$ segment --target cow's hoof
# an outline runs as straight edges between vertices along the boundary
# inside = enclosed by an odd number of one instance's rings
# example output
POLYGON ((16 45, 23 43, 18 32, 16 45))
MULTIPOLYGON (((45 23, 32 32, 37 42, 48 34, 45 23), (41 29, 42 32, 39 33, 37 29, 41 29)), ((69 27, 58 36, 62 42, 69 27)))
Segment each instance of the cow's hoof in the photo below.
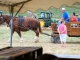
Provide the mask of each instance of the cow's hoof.
POLYGON ((39 41, 40 40, 36 40, 35 43, 38 43, 39 41))

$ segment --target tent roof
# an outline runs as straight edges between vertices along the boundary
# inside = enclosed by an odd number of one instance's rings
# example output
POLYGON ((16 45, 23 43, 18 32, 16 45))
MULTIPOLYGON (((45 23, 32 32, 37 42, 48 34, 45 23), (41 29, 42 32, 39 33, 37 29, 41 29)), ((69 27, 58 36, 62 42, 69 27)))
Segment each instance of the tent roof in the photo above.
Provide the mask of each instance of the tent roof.
POLYGON ((13 6, 11 5, 16 6, 20 4, 25 3, 31 0, 0 0, 0 5, 3 6, 13 6))
POLYGON ((24 5, 20 11, 20 13, 23 13, 27 10, 31 10, 30 11, 34 12, 38 9, 40 8, 46 10, 52 6, 56 8, 60 8, 63 4, 64 6, 64 4, 68 6, 72 6, 75 2, 79 2, 80 4, 80 0, 59 0, 61 1, 57 0, 0 0, 0 10, 7 11, 8 11, 11 6, 15 7, 14 8, 14 10, 13 8, 14 12, 17 12, 18 10, 22 5, 23 3, 24 5), (29 1, 30 1, 30 2, 29 3, 29 1))
POLYGON ((28 2, 32 0, 0 0, 0 10, 7 11, 9 11, 9 7, 11 9, 12 6, 13 8, 13 12, 14 12, 18 11, 21 6, 26 4, 28 2))
MULTIPOLYGON (((63 5, 72 6, 75 2, 79 2, 80 4, 80 0, 34 0, 30 1, 26 6, 26 9, 30 10, 34 12, 40 8, 40 9, 47 10, 51 7, 54 6, 52 7, 59 8, 63 6, 63 5)), ((24 5, 24 7, 25 7, 25 6, 24 5)))

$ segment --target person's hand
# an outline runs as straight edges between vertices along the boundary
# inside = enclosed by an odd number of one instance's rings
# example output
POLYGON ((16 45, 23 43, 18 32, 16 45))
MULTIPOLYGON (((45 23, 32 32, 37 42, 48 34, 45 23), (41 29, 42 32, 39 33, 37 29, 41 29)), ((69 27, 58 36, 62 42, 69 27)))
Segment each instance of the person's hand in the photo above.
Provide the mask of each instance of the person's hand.
POLYGON ((62 34, 60 32, 57 33, 62 34))
POLYGON ((61 34, 65 32, 63 31, 62 31, 61 34))

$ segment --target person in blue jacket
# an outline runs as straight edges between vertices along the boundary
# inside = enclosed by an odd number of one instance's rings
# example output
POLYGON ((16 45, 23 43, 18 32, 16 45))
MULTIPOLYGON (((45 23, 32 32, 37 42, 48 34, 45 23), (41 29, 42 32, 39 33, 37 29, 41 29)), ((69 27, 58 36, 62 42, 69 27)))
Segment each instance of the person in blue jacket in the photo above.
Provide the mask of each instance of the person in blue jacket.
POLYGON ((70 22, 70 17, 68 13, 65 8, 62 8, 62 18, 66 23, 70 22))

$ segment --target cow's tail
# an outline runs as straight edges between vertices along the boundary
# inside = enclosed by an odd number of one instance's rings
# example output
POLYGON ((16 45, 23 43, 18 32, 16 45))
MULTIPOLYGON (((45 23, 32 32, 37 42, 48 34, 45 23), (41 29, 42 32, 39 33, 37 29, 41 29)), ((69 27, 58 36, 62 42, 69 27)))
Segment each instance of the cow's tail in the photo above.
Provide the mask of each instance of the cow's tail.
POLYGON ((42 28, 41 30, 40 21, 39 23, 39 32, 42 33, 42 28))

